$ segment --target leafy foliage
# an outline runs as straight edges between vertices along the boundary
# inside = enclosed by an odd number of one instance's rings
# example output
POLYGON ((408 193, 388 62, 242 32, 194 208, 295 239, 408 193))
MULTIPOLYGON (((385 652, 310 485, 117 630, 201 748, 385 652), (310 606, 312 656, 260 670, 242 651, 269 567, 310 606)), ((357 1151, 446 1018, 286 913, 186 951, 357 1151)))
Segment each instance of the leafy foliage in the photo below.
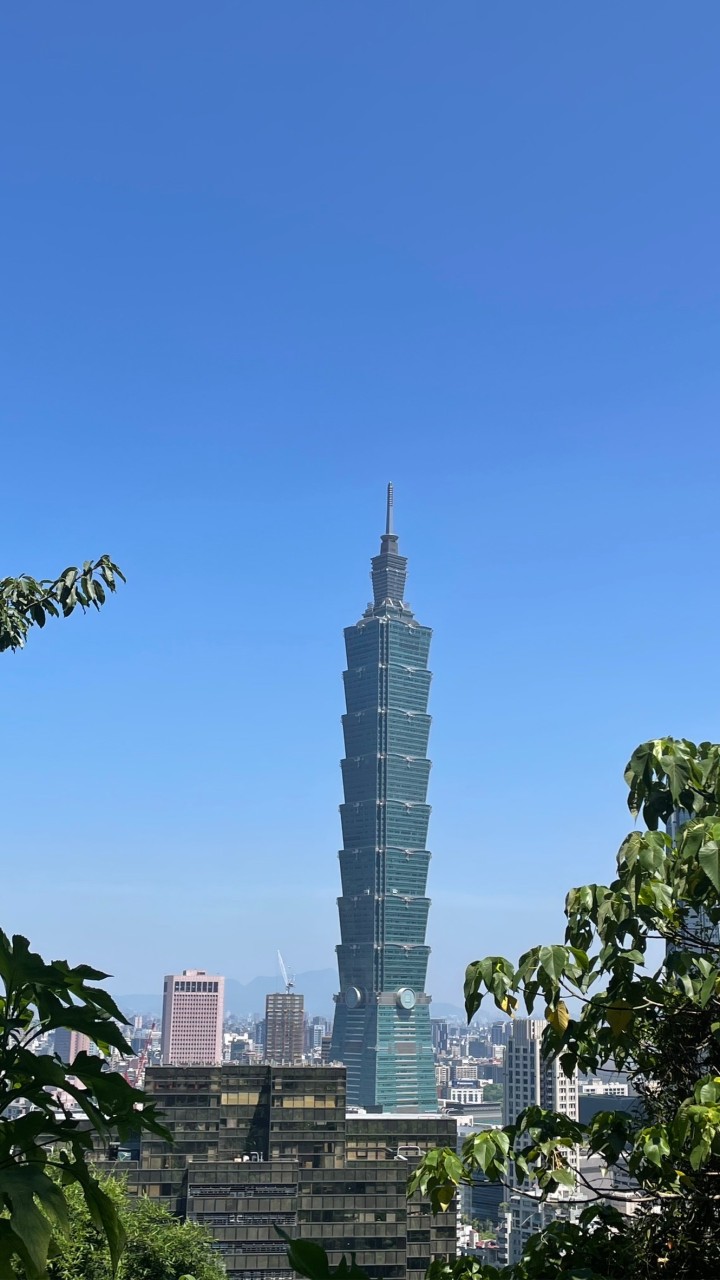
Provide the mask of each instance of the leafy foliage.
POLYGON ((24 647, 31 626, 44 627, 48 617, 68 616, 79 606, 84 612, 92 606, 99 610, 106 599, 106 592, 115 592, 118 579, 125 581, 124 575, 108 555, 103 555, 96 562, 86 561, 81 568, 70 566, 54 579, 37 580, 28 575, 0 580, 0 652, 24 647))
POLYGON ((464 1258, 432 1272, 434 1277, 513 1275, 518 1280, 536 1276, 617 1277, 717 1277, 720 1268, 720 745, 667 738, 642 744, 633 754, 625 772, 631 813, 642 814, 648 830, 632 830, 618 850, 616 878, 608 885, 591 884, 570 890, 566 900, 567 927, 563 944, 532 947, 515 965, 500 955, 474 961, 466 973, 465 1002, 469 1020, 488 995, 503 1012, 532 1014, 540 1001, 545 1011, 544 1056, 559 1059, 565 1073, 625 1066, 642 1102, 636 1113, 610 1110, 597 1114, 587 1126, 533 1106, 503 1129, 474 1135, 465 1142, 460 1160, 453 1151, 430 1152, 411 1179, 411 1188, 429 1195, 436 1210, 448 1207, 460 1183, 470 1181, 476 1169, 501 1182, 512 1175, 536 1182, 542 1198, 576 1181, 566 1153, 575 1144, 600 1155, 606 1167, 623 1169, 637 1183, 635 1219, 598 1217, 586 1209, 577 1224, 556 1222, 531 1241, 519 1266, 502 1274, 464 1258))
POLYGON ((336 1267, 331 1267, 327 1253, 317 1242, 310 1240, 294 1240, 276 1224, 275 1229, 278 1235, 286 1241, 288 1246, 287 1251, 288 1260, 295 1272, 309 1280, 333 1280, 334 1276, 341 1280, 368 1280, 367 1274, 356 1264, 354 1252, 348 1262, 344 1254, 336 1267))
POLYGON ((622 1220, 615 1208, 598 1204, 584 1209, 577 1223, 558 1220, 550 1224, 545 1231, 531 1238, 521 1262, 513 1267, 499 1268, 468 1256, 449 1261, 439 1260, 432 1263, 427 1273, 428 1280, 626 1280, 632 1260, 631 1250, 621 1234, 622 1220))
MULTIPOLYGON (((106 991, 92 984, 108 976, 83 964, 72 969, 65 961, 44 962, 22 935, 9 938, 0 931, 0 1178, 0 1280, 13 1280, 21 1269, 29 1280, 46 1277, 48 1257, 58 1249, 57 1241, 70 1231, 72 1198, 81 1195, 89 1221, 104 1238, 111 1270, 115 1272, 125 1243, 125 1232, 114 1198, 94 1177, 84 1158, 95 1141, 145 1128, 169 1138, 156 1117, 155 1105, 118 1075, 103 1071, 102 1059, 82 1051, 69 1066, 58 1057, 36 1056, 33 1043, 43 1034, 60 1028, 81 1033, 103 1054, 113 1046, 126 1053, 131 1052, 120 1030, 125 1018, 106 991), (71 1112, 72 1103, 85 1115, 82 1127, 71 1112)), ((48 617, 69 616, 78 607, 99 609, 124 575, 106 554, 98 560, 64 570, 56 579, 36 580, 28 575, 0 580, 0 652, 22 648, 32 625, 43 628, 48 617)))
POLYGON ((124 1243, 124 1230, 111 1197, 96 1180, 86 1162, 86 1152, 93 1147, 93 1134, 105 1141, 117 1133, 123 1138, 140 1127, 168 1137, 158 1120, 154 1104, 116 1073, 105 1072, 101 1058, 82 1051, 70 1065, 55 1057, 35 1055, 33 1043, 44 1033, 61 1027, 82 1033, 104 1054, 112 1045, 124 1053, 132 1052, 119 1027, 126 1021, 107 991, 93 984, 108 976, 83 964, 72 968, 64 961, 45 962, 22 936, 8 937, 0 930, 0 1202, 4 1211, 0 1219, 0 1280, 12 1280, 20 1262, 29 1280, 44 1277, 53 1231, 61 1234, 69 1230, 68 1188, 79 1187, 91 1222, 106 1238, 112 1266, 117 1266, 124 1243), (82 1127, 70 1112, 73 1102, 83 1113, 88 1123, 82 1127))
MULTIPOLYGON (((129 1196, 123 1183, 113 1176, 100 1179, 99 1188, 112 1204, 126 1240, 116 1280, 222 1280, 225 1274, 222 1264, 212 1247, 211 1237, 204 1227, 196 1223, 179 1221, 164 1207, 144 1197, 129 1196)), ((49 1280, 113 1280, 112 1259, 104 1235, 93 1222, 80 1188, 70 1187, 66 1194, 69 1222, 69 1232, 57 1234, 55 1255, 49 1266, 49 1280)))

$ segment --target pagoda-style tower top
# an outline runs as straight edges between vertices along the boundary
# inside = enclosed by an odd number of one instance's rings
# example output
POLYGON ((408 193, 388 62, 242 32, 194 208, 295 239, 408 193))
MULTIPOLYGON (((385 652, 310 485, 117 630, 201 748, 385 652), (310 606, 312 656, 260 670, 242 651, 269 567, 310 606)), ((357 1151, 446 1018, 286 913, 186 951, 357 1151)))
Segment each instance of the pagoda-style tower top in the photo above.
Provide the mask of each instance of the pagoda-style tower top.
POLYGON ((404 602, 404 597, 407 573, 407 558, 400 555, 398 549, 398 536, 394 530, 394 495, 393 484, 389 482, 387 490, 386 527, 381 537, 381 546, 380 553, 372 559, 373 604, 368 612, 376 615, 390 611, 408 612, 404 602))

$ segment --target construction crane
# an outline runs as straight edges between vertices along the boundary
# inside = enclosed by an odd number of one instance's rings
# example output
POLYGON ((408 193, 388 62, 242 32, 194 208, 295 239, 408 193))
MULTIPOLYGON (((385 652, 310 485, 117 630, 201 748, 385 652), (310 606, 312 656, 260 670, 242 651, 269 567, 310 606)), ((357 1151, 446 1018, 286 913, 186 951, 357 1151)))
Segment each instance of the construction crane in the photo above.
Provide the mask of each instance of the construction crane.
POLYGON ((152 1042, 153 1035, 157 1022, 153 1020, 138 1061, 137 1075, 137 1079, 142 1083, 149 1053, 152 1042))
MULTIPOLYGON (((136 1086, 141 1086, 152 1040, 156 1025, 155 1019, 152 1023, 140 1053, 137 1058, 137 1065, 132 1071, 136 1086)), ((129 1078, 131 1070, 129 1063, 125 1070, 122 1074, 124 1079, 129 1082, 129 1078)))
POLYGON ((282 978, 285 985, 285 993, 288 994, 292 992, 294 985, 294 978, 289 975, 287 969, 279 949, 277 953, 278 958, 278 962, 282 978))

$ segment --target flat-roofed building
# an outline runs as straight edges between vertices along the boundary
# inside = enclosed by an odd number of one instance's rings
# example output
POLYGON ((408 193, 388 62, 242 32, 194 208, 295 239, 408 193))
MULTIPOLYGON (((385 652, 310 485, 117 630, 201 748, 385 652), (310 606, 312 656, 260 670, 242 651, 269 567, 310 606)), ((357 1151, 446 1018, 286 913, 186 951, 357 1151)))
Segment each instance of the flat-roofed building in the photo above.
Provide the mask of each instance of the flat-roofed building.
POLYGON ((213 1065, 222 1063, 223 1050, 224 977, 212 975, 203 970, 188 969, 179 974, 166 976, 164 980, 161 1050, 163 1065, 213 1065))
POLYGON ((456 1215, 452 1210, 433 1219, 427 1201, 406 1198, 407 1176, 424 1152, 435 1146, 456 1146, 456 1121, 437 1114, 374 1114, 357 1110, 346 1114, 346 1077, 345 1068, 226 1064, 215 1068, 150 1068, 144 1085, 158 1105, 174 1140, 170 1144, 151 1134, 142 1136, 138 1162, 115 1165, 128 1177, 128 1187, 166 1204, 178 1216, 203 1223, 210 1230, 231 1280, 293 1280, 284 1243, 273 1228, 276 1223, 292 1237, 315 1240, 327 1249, 332 1267, 354 1251, 359 1265, 380 1280, 422 1280, 432 1259, 455 1253, 456 1215))
POLYGON ((304 997, 300 994, 289 992, 270 993, 266 996, 265 1041, 265 1061, 273 1064, 300 1065, 303 1059, 305 1034, 304 1021, 304 997))

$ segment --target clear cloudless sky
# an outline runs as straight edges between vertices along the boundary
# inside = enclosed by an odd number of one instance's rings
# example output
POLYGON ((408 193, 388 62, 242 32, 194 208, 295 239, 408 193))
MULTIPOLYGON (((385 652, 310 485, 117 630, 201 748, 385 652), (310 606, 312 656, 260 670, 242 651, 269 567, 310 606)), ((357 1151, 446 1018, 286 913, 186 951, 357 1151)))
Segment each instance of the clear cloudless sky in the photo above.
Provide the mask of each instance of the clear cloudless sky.
POLYGON ((636 743, 664 733, 717 740, 720 343, 718 3, 645 0, 599 4, 300 0, 38 3, 6 6, 2 17, 1 574, 51 575, 71 563, 109 551, 129 581, 101 614, 50 625, 2 663, 2 927, 25 932, 42 952, 107 968, 118 992, 159 990, 163 972, 198 965, 244 980, 275 971, 278 946, 294 971, 333 966, 337 926, 343 627, 356 621, 369 599, 369 557, 378 550, 387 480, 394 481, 401 550, 410 556, 409 602, 433 631, 430 991, 459 1004, 466 961, 560 938, 565 889, 611 876, 616 848, 630 824, 621 772, 636 743))

